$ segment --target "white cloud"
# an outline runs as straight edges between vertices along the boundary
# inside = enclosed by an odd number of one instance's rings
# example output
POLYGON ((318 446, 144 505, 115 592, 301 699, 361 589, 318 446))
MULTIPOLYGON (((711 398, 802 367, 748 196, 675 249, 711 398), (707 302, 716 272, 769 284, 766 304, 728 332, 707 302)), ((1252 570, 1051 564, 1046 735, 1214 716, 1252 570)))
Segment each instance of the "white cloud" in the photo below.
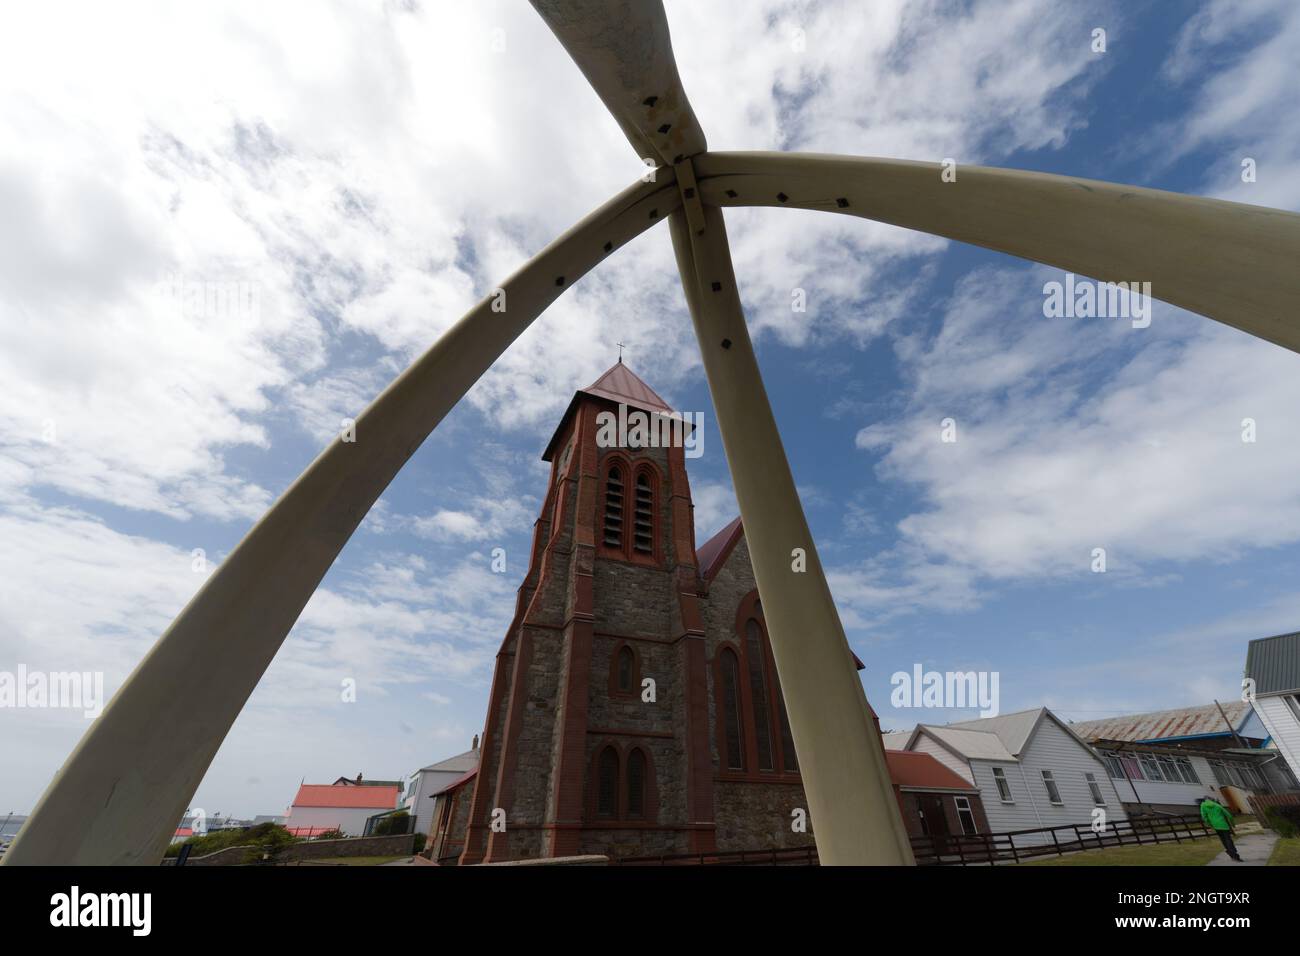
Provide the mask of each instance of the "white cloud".
POLYGON ((899 522, 899 533, 926 570, 934 561, 953 566, 974 579, 1024 579, 1089 575, 1093 547, 1106 548, 1109 573, 1135 574, 1154 561, 1226 560, 1245 550, 1300 541, 1300 488, 1288 477, 1300 470, 1300 427, 1283 410, 1300 403, 1300 383, 1294 354, 1172 308, 1158 306, 1151 329, 1137 330, 1113 319, 1045 319, 1037 309, 1044 269, 1005 269, 972 274, 957 287, 938 336, 929 344, 903 343, 902 358, 915 387, 909 411, 898 423, 868 425, 857 435, 859 448, 880 454, 879 474, 918 487, 925 507, 899 522), (942 442, 940 422, 948 416, 956 420, 957 441, 942 442), (1245 418, 1256 420, 1257 442, 1242 441, 1245 418))

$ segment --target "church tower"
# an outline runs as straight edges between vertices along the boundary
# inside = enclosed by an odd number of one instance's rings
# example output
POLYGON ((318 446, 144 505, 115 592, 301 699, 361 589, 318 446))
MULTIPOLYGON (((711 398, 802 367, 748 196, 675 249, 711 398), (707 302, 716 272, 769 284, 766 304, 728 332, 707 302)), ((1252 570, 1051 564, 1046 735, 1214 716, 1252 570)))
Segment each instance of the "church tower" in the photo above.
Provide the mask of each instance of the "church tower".
POLYGON ((683 442, 647 442, 633 430, 611 442, 610 424, 638 413, 661 422, 673 413, 666 403, 620 361, 590 386, 575 393, 543 455, 552 470, 512 621, 496 659, 478 770, 454 831, 438 834, 439 843, 462 847, 461 864, 597 853, 618 857, 809 844, 811 832, 790 826, 795 809, 807 807, 739 518, 697 550, 683 442))

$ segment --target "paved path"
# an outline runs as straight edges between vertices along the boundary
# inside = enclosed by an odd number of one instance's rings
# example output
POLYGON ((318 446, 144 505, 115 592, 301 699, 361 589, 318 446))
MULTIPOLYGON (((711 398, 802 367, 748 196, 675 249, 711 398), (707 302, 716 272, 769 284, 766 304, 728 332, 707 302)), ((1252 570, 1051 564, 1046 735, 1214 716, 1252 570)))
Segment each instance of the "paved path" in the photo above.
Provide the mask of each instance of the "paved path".
POLYGON ((1225 866, 1229 867, 1250 865, 1262 866, 1267 863, 1278 837, 1274 831, 1265 831, 1261 833, 1248 834, 1237 837, 1235 841, 1242 862, 1238 863, 1230 858, 1224 850, 1210 862, 1207 866, 1225 866))

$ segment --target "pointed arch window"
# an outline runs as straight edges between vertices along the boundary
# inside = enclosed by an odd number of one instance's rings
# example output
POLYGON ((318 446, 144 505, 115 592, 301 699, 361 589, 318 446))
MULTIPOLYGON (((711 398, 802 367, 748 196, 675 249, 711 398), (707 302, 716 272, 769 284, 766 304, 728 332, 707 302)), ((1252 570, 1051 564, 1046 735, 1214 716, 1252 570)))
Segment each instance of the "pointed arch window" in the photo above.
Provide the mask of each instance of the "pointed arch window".
POLYGON ((757 767, 762 770, 773 770, 772 723, 770 718, 769 695, 766 676, 766 657, 764 653, 762 635, 756 620, 750 619, 746 625, 746 651, 757 755, 757 767))
POLYGON ((624 643, 613 651, 610 660, 609 693, 613 697, 634 697, 639 692, 641 679, 640 672, 640 655, 630 644, 624 643))
POLYGON ((722 700, 721 715, 723 726, 721 759, 725 768, 731 770, 744 770, 743 732, 741 723, 740 672, 739 662, 735 653, 729 648, 724 648, 721 654, 721 666, 722 700))
POLYGON ((651 474, 648 470, 643 469, 636 475, 633 548, 636 552, 646 555, 652 555, 654 550, 655 499, 651 474))
POLYGON ((606 547, 622 550, 624 542, 623 518, 624 510, 624 484, 622 467, 616 464, 610 467, 607 474, 605 486, 603 523, 603 543, 606 547))
POLYGON ((656 820, 658 812, 656 781, 652 756, 643 746, 635 745, 627 751, 614 742, 603 744, 596 753, 592 764, 587 819, 615 826, 627 823, 650 823, 656 820))
POLYGON ((743 599, 737 612, 735 640, 722 643, 715 658, 714 691, 716 706, 716 742, 721 773, 745 774, 754 778, 771 774, 798 774, 799 768, 789 718, 757 594, 755 590, 743 599))

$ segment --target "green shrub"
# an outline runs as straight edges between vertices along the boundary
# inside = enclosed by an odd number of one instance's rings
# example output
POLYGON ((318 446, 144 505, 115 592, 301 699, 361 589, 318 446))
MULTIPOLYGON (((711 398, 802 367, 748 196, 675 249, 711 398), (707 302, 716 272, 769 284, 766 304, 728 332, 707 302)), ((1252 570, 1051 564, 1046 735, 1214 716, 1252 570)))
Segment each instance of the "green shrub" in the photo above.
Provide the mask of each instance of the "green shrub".
POLYGON ((414 840, 413 853, 416 854, 423 852, 426 844, 426 835, 422 833, 417 833, 414 840))
POLYGON ((263 851, 274 853, 284 846, 299 841, 282 826, 270 822, 239 830, 223 830, 190 838, 181 843, 171 844, 164 853, 169 857, 178 856, 183 845, 190 845, 192 857, 205 856, 230 847, 247 846, 255 848, 259 859, 263 851))

